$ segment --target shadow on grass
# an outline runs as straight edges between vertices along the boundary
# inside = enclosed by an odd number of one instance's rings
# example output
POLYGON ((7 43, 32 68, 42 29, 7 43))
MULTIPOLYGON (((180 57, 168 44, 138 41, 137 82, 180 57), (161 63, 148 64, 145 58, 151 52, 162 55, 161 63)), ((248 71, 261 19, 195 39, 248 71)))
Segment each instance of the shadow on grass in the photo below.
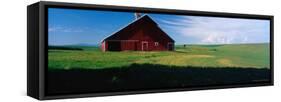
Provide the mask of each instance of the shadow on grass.
POLYGON ((187 67, 165 66, 161 65, 141 64, 134 64, 127 67, 121 68, 117 68, 97 69, 93 70, 85 69, 59 70, 48 70, 47 77, 46 76, 47 84, 47 95, 71 94, 96 92, 107 92, 122 91, 141 90, 158 89, 164 88, 193 87, 213 85, 221 85, 240 84, 244 84, 256 82, 270 82, 270 69, 240 68, 217 68, 187 67))

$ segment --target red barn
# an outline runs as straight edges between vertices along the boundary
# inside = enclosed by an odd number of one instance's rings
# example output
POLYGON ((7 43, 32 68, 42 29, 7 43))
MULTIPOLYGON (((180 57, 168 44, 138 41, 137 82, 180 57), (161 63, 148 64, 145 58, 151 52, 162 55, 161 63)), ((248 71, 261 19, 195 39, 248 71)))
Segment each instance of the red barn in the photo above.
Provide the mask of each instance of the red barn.
POLYGON ((159 27, 156 22, 155 22, 147 15, 145 15, 141 17, 138 15, 135 21, 134 21, 123 28, 103 40, 102 41, 101 47, 102 51, 123 51, 127 50, 138 51, 173 51, 174 49, 174 43, 175 41, 170 37, 162 30, 159 27))

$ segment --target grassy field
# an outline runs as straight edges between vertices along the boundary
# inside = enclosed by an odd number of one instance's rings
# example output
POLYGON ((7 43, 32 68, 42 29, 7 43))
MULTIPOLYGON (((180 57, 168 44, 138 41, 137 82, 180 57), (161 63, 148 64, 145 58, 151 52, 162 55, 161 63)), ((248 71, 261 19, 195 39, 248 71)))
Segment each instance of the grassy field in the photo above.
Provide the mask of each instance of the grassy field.
POLYGON ((72 47, 84 49, 82 50, 75 50, 49 49, 48 54, 48 68, 51 69, 88 69, 99 69, 117 67, 124 67, 129 66, 133 64, 153 64, 169 66, 176 66, 180 67, 187 66, 201 67, 205 68, 210 67, 236 67, 243 68, 247 67, 258 68, 269 68, 270 63, 269 61, 270 57, 269 52, 269 43, 264 43, 262 44, 239 44, 217 45, 189 45, 185 47, 181 45, 177 45, 174 51, 166 51, 158 52, 154 51, 150 52, 134 51, 112 52, 101 52, 99 48, 95 47, 90 47, 74 46, 72 47))
POLYGON ((185 87, 183 88, 192 87, 214 86, 225 85, 238 85, 252 83, 269 83, 271 79, 270 65, 269 44, 233 44, 231 45, 191 45, 184 47, 181 45, 177 45, 175 51, 149 52, 134 51, 112 52, 101 52, 99 48, 95 47, 69 46, 49 47, 48 56, 48 69, 46 95, 57 95, 69 93, 115 92, 116 91, 144 90, 174 88, 185 87))

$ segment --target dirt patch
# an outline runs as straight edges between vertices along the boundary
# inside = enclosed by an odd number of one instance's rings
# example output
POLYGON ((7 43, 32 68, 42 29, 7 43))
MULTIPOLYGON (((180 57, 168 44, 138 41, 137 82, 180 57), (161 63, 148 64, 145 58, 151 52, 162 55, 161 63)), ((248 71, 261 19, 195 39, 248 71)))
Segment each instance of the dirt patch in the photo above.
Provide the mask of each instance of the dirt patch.
POLYGON ((195 58, 214 58, 216 56, 208 55, 188 55, 188 57, 195 58))
POLYGON ((231 60, 227 59, 219 59, 218 62, 220 64, 229 66, 233 66, 233 64, 231 60))

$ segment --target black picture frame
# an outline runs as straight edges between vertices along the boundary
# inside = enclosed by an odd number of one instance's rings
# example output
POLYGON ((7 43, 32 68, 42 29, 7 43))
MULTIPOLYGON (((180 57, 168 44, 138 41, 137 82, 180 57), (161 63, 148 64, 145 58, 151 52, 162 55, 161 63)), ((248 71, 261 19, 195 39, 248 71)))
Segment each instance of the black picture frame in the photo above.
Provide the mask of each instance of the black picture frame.
POLYGON ((98 96, 116 95, 137 94, 146 93, 165 92, 182 91, 199 90, 214 89, 233 88, 242 87, 265 86, 271 86, 274 82, 273 78, 274 74, 274 68, 273 64, 274 60, 273 49, 274 45, 273 40, 274 26, 273 15, 259 15, 249 14, 227 13, 216 12, 194 11, 184 10, 164 9, 152 8, 130 7, 121 6, 105 5, 84 4, 80 3, 73 3, 55 2, 41 1, 36 3, 32 4, 27 7, 27 60, 28 58, 27 67, 27 95, 40 100, 52 99, 67 98, 89 97, 98 96), (45 81, 46 75, 47 64, 48 58, 47 60, 48 34, 48 17, 47 8, 49 7, 63 8, 82 9, 88 9, 86 10, 93 9, 98 10, 121 11, 135 12, 158 13, 181 15, 203 16, 214 17, 241 18, 254 19, 263 19, 270 20, 270 70, 271 74, 269 82, 241 84, 230 85, 214 86, 204 86, 189 88, 160 89, 150 90, 137 91, 117 92, 94 93, 80 94, 71 94, 52 96, 48 96, 45 94, 46 80, 45 81))

